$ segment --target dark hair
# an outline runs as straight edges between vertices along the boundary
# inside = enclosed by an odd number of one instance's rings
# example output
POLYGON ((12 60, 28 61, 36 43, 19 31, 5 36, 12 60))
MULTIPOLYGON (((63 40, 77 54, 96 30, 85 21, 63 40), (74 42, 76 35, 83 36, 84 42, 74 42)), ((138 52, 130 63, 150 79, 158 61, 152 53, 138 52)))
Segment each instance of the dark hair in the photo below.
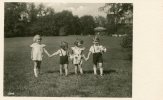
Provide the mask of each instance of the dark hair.
POLYGON ((93 43, 95 41, 100 42, 100 41, 99 37, 96 37, 96 35, 93 39, 93 43))
POLYGON ((76 42, 75 40, 74 45, 76 45, 77 47, 78 43, 83 44, 84 42, 84 41, 80 39, 76 39, 76 42))

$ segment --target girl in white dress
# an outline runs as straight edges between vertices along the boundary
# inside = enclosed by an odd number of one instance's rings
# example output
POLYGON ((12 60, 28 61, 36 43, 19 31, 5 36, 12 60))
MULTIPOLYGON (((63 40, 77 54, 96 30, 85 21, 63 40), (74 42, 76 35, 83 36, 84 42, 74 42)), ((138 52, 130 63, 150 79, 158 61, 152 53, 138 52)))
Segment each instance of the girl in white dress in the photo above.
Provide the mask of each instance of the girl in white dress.
POLYGON ((65 71, 65 76, 69 75, 68 74, 68 63, 69 63, 68 59, 69 55, 68 48, 68 43, 63 41, 62 40, 60 47, 62 47, 51 55, 49 56, 51 57, 57 55, 61 56, 60 57, 60 63, 59 61, 60 65, 60 75, 62 75, 63 71, 63 67, 65 71))
POLYGON ((46 45, 45 44, 41 44, 41 41, 42 39, 40 35, 35 35, 33 39, 33 42, 35 42, 31 45, 29 46, 32 48, 31 53, 31 59, 33 60, 34 64, 34 73, 35 77, 39 77, 38 76, 40 72, 40 69, 41 63, 43 56, 43 52, 45 52, 49 57, 49 54, 45 48, 46 45))
POLYGON ((72 51, 72 55, 71 56, 75 69, 75 74, 79 73, 78 72, 78 68, 80 72, 80 74, 83 74, 82 64, 83 60, 83 57, 86 61, 86 58, 83 53, 83 52, 85 49, 86 48, 82 47, 83 41, 78 39, 74 42, 74 45, 76 46, 72 47, 71 46, 72 51))

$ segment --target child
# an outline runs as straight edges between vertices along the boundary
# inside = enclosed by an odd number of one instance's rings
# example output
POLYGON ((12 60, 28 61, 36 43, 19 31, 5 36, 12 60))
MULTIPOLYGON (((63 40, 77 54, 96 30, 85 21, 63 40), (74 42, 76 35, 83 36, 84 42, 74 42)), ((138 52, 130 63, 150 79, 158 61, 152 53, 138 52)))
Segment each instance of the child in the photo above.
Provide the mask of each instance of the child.
POLYGON ((102 55, 105 51, 106 53, 106 48, 99 44, 99 40, 100 41, 98 37, 95 37, 93 40, 93 44, 90 48, 87 58, 88 61, 90 54, 93 54, 93 65, 94 75, 97 75, 97 66, 99 66, 100 71, 100 75, 103 76, 103 60, 102 55))
POLYGON ((33 39, 33 42, 35 42, 31 45, 29 46, 32 47, 31 54, 31 59, 33 60, 34 64, 34 73, 35 77, 39 77, 38 76, 40 72, 40 68, 43 55, 43 51, 44 52, 49 56, 49 54, 45 48, 46 45, 45 44, 41 44, 41 41, 42 39, 40 35, 35 35, 33 39))
POLYGON ((82 64, 83 58, 85 59, 87 58, 83 55, 83 51, 86 49, 83 47, 82 48, 83 41, 78 39, 74 42, 74 45, 76 46, 72 47, 71 46, 72 52, 72 57, 73 63, 75 67, 75 74, 77 74, 77 71, 79 68, 80 74, 83 74, 82 64))
POLYGON ((65 71, 65 76, 69 75, 68 74, 68 58, 69 54, 68 49, 68 44, 69 43, 65 42, 62 41, 60 46, 61 48, 56 52, 55 52, 51 55, 49 56, 51 57, 55 55, 59 55, 60 57, 60 75, 62 75, 63 71, 62 72, 64 66, 65 71))

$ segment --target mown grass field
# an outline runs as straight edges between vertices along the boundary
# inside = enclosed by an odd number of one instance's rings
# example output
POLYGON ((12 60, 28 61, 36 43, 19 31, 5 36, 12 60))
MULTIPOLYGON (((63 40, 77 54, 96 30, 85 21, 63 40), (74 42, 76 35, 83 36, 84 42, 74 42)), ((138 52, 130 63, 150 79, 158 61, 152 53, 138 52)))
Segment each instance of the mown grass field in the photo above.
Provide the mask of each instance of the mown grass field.
MULTIPOLYGON (((132 97, 132 62, 129 58, 130 50, 122 48, 120 45, 122 38, 110 37, 105 36, 101 38, 101 42, 108 50, 103 57, 104 59, 104 77, 98 76, 94 76, 92 66, 92 58, 83 64, 84 75, 74 75, 74 67, 70 61, 69 68, 69 76, 67 77, 59 75, 59 57, 57 56, 49 58, 45 55, 41 66, 41 75, 37 78, 34 77, 33 70, 33 63, 30 58, 30 53, 31 49, 29 46, 32 42, 33 37, 23 37, 9 38, 5 38, 4 45, 5 45, 4 50, 4 96, 9 96, 11 92, 13 96, 24 96, 55 97, 132 97)), ((46 48, 51 54, 57 50, 58 50, 59 46, 61 40, 65 40, 69 43, 69 47, 73 46, 73 43, 77 37, 73 36, 64 36, 62 37, 43 37, 42 43, 45 43, 47 45, 46 48)), ((92 37, 86 36, 78 37, 84 40, 84 45, 86 48, 85 54, 87 54, 90 46, 92 45, 92 37)))

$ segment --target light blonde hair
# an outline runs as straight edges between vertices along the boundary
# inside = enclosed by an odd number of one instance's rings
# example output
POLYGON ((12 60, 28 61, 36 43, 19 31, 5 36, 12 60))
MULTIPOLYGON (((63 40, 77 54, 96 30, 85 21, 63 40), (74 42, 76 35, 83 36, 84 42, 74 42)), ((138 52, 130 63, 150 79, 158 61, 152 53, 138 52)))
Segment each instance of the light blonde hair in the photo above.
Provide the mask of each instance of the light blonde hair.
POLYGON ((37 35, 34 36, 33 41, 34 42, 36 42, 36 40, 41 39, 42 40, 41 36, 37 34, 37 35))

